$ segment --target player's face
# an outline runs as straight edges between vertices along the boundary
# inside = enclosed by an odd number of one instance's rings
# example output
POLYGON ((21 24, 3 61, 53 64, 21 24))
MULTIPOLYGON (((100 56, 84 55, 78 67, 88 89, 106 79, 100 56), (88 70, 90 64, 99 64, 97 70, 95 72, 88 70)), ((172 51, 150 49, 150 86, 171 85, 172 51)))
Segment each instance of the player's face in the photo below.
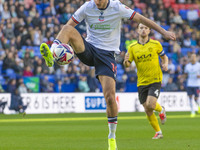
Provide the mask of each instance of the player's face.
POLYGON ((196 54, 192 54, 191 57, 191 61, 192 63, 196 63, 196 54))
POLYGON ((108 4, 108 0, 94 0, 95 3, 98 9, 102 9, 106 8, 107 4, 108 4))
POLYGON ((139 24, 137 31, 139 35, 140 36, 144 38, 144 37, 148 36, 150 32, 150 28, 142 24, 139 24))

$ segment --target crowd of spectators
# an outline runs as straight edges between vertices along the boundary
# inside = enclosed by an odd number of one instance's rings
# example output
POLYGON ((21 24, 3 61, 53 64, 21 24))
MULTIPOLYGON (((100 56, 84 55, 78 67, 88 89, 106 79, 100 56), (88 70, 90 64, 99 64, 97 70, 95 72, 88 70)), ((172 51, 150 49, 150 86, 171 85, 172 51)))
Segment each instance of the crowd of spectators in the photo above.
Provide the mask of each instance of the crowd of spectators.
MULTIPOLYGON (((80 62, 78 58, 74 58, 72 63, 68 65, 62 66, 55 64, 55 66, 50 68, 46 67, 45 63, 40 54, 39 50, 39 46, 43 41, 50 45, 51 45, 53 41, 64 24, 70 19, 72 15, 86 0, 0 0, 0 92, 12 92, 18 89, 20 93, 33 92, 23 83, 23 77, 31 77, 35 76, 40 78, 40 92, 71 92, 75 91, 80 92, 98 92, 102 90, 98 81, 95 77, 94 68, 89 67, 80 62)), ((170 60, 169 63, 169 71, 164 73, 162 87, 165 91, 185 91, 185 78, 181 77, 184 71, 184 66, 188 63, 191 52, 197 53, 198 61, 200 60, 200 4, 199 0, 121 0, 121 2, 138 12, 154 21, 167 30, 175 32, 177 37, 177 41, 166 41, 158 32, 151 30, 151 38, 158 40, 162 43, 164 49, 170 60)), ((121 53, 116 56, 117 63, 117 91, 137 91, 136 84, 137 79, 136 72, 136 68, 134 62, 130 68, 124 69, 122 64, 124 56, 130 43, 137 40, 137 34, 135 30, 138 24, 129 20, 123 20, 122 32, 120 50, 121 48, 121 53)), ((84 22, 77 26, 77 28, 84 38, 86 35, 84 22)))

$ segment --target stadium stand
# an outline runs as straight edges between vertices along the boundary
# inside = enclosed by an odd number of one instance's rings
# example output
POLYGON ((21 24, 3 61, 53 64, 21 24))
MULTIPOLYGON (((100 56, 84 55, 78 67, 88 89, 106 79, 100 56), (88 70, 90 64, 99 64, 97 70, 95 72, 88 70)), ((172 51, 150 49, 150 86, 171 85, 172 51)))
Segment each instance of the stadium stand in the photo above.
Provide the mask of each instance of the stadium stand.
MULTIPOLYGON (((66 1, 62 0, 42 0, 31 0, 27 1, 11 0, 1 0, 0 3, 0 83, 6 92, 11 79, 16 79, 16 89, 20 79, 24 78, 23 74, 29 77, 39 77, 40 81, 40 87, 38 92, 70 92, 79 91, 78 88, 79 77, 82 73, 88 77, 88 82, 90 82, 89 73, 93 68, 83 65, 76 57, 71 64, 63 67, 56 65, 52 68, 47 68, 40 54, 39 49, 40 43, 45 42, 50 45, 64 24, 69 20, 71 16, 86 0, 70 0, 66 1), (49 87, 49 90, 45 90, 44 84, 41 83, 44 79, 44 76, 47 76, 48 82, 54 87, 49 87)), ((155 21, 167 30, 175 32, 177 36, 177 40, 176 42, 164 40, 161 35, 154 31, 151 34, 151 38, 158 40, 162 43, 163 48, 168 56, 176 67, 179 66, 183 74, 184 67, 188 62, 188 58, 192 52, 198 53, 197 54, 199 62, 200 56, 200 2, 197 0, 185 0, 185 3, 179 3, 179 0, 122 0, 123 3, 145 16, 155 21)), ((129 41, 137 40, 137 35, 135 31, 137 25, 135 22, 127 20, 123 20, 124 25, 122 29, 121 42, 120 48, 122 52, 121 56, 116 56, 118 64, 117 67, 117 91, 124 92, 137 91, 136 82, 136 69, 134 65, 128 69, 124 69, 122 64, 124 55, 127 49, 129 41)), ((179 71, 176 70, 173 74, 166 72, 163 74, 169 74, 173 78, 173 82, 179 87, 179 82, 180 78, 176 78, 179 71)), ((77 30, 85 37, 85 24, 83 23, 77 26, 77 30)), ((25 83, 28 89, 28 92, 32 92, 31 88, 25 83)), ((102 91, 102 90, 98 83, 99 89, 95 91, 102 91)), ((163 84, 161 88, 165 89, 165 84, 163 84)), ((180 87, 178 90, 181 91, 180 87)))

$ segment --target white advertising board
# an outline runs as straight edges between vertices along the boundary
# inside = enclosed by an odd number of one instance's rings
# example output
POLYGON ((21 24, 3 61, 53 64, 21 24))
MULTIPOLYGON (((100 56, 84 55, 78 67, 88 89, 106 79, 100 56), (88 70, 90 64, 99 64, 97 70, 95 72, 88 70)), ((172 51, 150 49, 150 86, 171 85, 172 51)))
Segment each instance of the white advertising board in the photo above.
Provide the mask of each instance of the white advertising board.
MULTIPOLYGON (((32 114, 53 113, 68 113, 73 112, 75 113, 106 112, 106 102, 104 97, 102 93, 28 93, 26 94, 22 94, 24 105, 28 105, 26 112, 28 114, 32 114)), ((160 96, 158 100, 159 103, 166 108, 166 111, 190 111, 190 107, 186 92, 161 92, 160 96)), ((137 93, 116 93, 116 100, 118 104, 118 108, 119 112, 134 112, 136 111, 143 112, 144 110, 143 106, 139 102, 137 93)), ((0 94, 0 100, 7 101, 8 104, 4 111, 5 114, 10 114, 14 112, 9 109, 11 98, 10 94, 0 94)), ((197 110, 197 106, 193 103, 195 110, 197 110)))

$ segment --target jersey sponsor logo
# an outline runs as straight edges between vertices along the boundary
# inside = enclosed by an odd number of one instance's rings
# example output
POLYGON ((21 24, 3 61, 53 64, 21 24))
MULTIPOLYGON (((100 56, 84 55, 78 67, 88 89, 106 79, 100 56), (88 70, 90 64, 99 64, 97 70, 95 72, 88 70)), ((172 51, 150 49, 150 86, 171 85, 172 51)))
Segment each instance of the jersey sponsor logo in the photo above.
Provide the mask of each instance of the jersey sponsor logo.
POLYGON ((109 24, 102 24, 104 25, 98 24, 91 24, 90 27, 91 29, 98 30, 98 29, 103 30, 110 30, 111 29, 111 25, 109 24))
POLYGON ((148 58, 152 56, 151 54, 145 55, 146 54, 139 56, 137 56, 137 59, 143 59, 148 58))

